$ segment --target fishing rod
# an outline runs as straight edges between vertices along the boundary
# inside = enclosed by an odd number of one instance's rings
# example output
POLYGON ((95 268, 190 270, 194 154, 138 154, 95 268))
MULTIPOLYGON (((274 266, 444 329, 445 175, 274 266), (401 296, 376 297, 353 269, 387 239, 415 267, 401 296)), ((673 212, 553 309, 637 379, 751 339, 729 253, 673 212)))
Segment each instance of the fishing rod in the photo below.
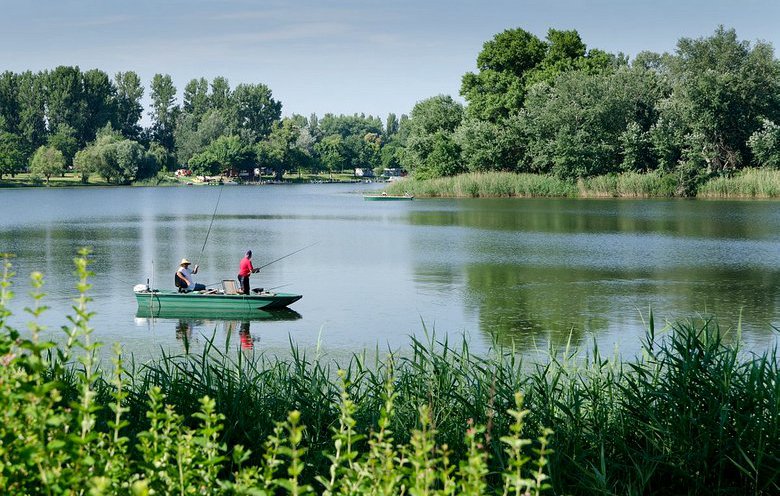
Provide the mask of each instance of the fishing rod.
POLYGON ((319 243, 319 241, 316 242, 311 244, 293 252, 279 258, 261 266, 256 268, 256 270, 257 270, 261 269, 281 260, 298 253, 319 243))
POLYGON ((218 197, 213 214, 212 215, 209 227, 200 253, 196 262, 195 267, 198 268, 200 263, 198 263, 204 252, 205 248, 216 214, 220 201, 222 191, 225 185, 221 185, 220 188, 218 197))

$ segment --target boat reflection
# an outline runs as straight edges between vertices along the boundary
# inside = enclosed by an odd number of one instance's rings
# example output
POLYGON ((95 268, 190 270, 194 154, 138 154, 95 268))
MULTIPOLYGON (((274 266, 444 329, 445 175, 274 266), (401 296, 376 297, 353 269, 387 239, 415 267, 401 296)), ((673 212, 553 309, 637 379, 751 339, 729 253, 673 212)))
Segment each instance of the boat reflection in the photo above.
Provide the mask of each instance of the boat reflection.
POLYGON ((288 308, 284 308, 269 310, 258 310, 246 311, 242 310, 228 311, 221 311, 216 313, 212 310, 205 310, 189 309, 185 311, 179 310, 166 310, 158 308, 151 308, 148 306, 138 307, 136 314, 137 318, 187 319, 215 321, 291 321, 301 319, 301 314, 288 308))

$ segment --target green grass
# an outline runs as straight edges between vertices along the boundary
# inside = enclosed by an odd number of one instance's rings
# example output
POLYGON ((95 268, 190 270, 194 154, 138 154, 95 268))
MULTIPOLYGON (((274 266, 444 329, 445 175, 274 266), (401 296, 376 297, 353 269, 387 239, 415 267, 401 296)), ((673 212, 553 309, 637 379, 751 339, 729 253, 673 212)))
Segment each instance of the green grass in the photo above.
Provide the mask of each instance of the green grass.
POLYGON ((518 174, 503 172, 492 172, 488 173, 471 173, 422 181, 407 179, 392 183, 385 189, 390 194, 410 194, 421 197, 466 197, 470 198, 487 197, 571 197, 576 196, 577 190, 575 185, 550 176, 534 174, 518 174))
POLYGON ((697 197, 708 198, 780 198, 780 171, 767 169, 746 169, 737 173, 732 177, 722 177, 711 179, 699 187, 697 191, 697 197))
POLYGON ((621 197, 636 198, 669 197, 675 196, 676 184, 676 178, 672 175, 664 175, 657 172, 642 173, 628 172, 620 174, 599 176, 578 181, 579 197, 621 197))
MULTIPOLYGON (((246 481, 266 490, 303 494, 307 491, 396 494, 414 487, 417 494, 500 494, 527 486, 540 492, 548 481, 556 494, 778 494, 780 487, 780 365, 776 348, 758 355, 746 353, 712 321, 687 321, 657 329, 651 314, 640 354, 634 357, 603 356, 594 344, 591 351, 549 350, 533 362, 525 362, 513 350, 499 349, 484 356, 472 354, 465 339, 454 344, 430 336, 422 340, 411 338, 408 353, 369 360, 361 353, 339 364, 299 351, 292 342, 289 359, 222 351, 212 340, 199 355, 168 356, 124 371, 118 359, 113 371, 99 373, 90 357, 73 365, 77 348, 91 352, 85 257, 78 258, 81 294, 69 332, 69 341, 78 344, 59 348, 56 355, 45 354, 53 345, 36 343, 36 326, 32 324, 33 338, 20 348, 13 330, 0 341, 0 357, 13 356, 0 379, 0 437, 12 444, 0 449, 0 477, 13 468, 9 481, 22 476, 24 443, 45 451, 38 443, 61 424, 81 436, 61 435, 67 459, 53 458, 58 465, 81 475, 85 442, 98 468, 117 457, 89 443, 94 439, 119 449, 104 436, 126 439, 119 447, 126 462, 121 471, 132 481, 152 480, 160 492, 175 487, 177 455, 194 459, 186 480, 246 481), (55 413, 51 416, 31 407, 37 401, 55 413), (33 361, 12 362, 26 353, 33 361), (155 463, 164 463, 156 474, 155 463)), ((8 283, 0 296, 0 324, 7 314, 8 283)), ((44 310, 36 304, 30 312, 34 317, 44 310)))

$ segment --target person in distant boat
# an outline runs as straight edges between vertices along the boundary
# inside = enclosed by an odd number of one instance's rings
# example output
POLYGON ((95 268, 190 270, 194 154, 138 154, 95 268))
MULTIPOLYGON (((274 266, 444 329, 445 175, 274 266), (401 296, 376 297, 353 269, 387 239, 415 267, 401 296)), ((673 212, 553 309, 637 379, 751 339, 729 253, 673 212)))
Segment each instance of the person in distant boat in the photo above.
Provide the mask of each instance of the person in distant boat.
POLYGON ((180 291, 184 290, 189 291, 202 291, 206 289, 205 285, 199 283, 195 283, 193 275, 198 273, 198 268, 197 264, 192 271, 189 267, 191 263, 186 257, 181 260, 180 266, 175 275, 175 281, 176 287, 180 289, 180 291))
POLYGON ((240 263, 238 275, 238 279, 241 286, 241 293, 249 295, 250 291, 249 279, 251 274, 259 272, 259 268, 254 268, 251 261, 252 255, 252 251, 248 250, 240 263))

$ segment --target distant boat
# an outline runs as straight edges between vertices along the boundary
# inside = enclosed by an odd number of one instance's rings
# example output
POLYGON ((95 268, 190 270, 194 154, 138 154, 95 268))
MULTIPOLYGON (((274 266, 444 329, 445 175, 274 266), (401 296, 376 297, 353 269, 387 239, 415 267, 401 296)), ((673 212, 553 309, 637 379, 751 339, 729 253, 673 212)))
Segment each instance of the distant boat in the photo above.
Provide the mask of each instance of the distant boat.
POLYGON ((414 196, 409 194, 401 195, 389 195, 385 193, 380 194, 364 194, 363 197, 365 201, 410 201, 414 199, 414 196))

